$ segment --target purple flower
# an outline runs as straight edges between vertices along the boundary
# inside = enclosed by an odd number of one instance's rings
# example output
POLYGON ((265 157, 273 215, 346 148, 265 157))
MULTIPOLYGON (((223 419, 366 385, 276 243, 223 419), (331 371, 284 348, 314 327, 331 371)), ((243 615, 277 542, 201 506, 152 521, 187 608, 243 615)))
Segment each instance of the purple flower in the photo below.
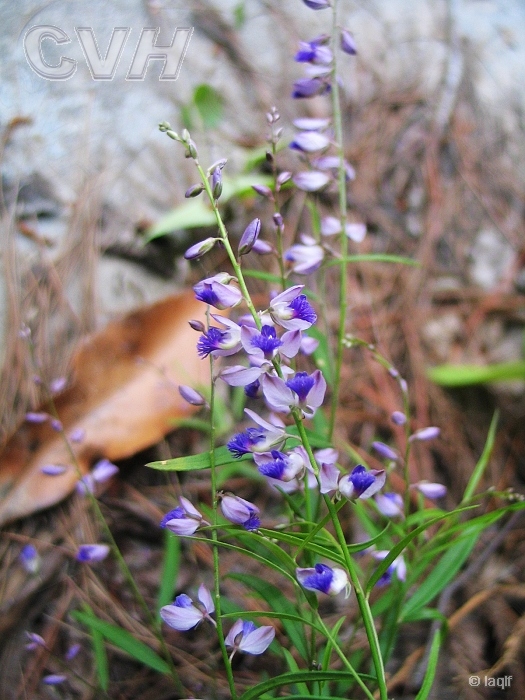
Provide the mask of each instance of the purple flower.
POLYGON ((206 400, 204 396, 199 392, 188 386, 184 385, 181 385, 178 387, 179 393, 184 400, 188 403, 195 406, 202 406, 206 405, 206 400))
POLYGON ((350 586, 347 574, 343 569, 335 568, 322 564, 316 564, 314 568, 296 568, 296 576, 298 581, 306 590, 318 591, 331 596, 335 596, 345 588, 345 598, 350 594, 350 586))
POLYGON ((86 433, 85 429, 79 428, 74 428, 69 435, 69 440, 73 443, 82 443, 85 438, 86 433))
POLYGON ((305 78, 295 81, 293 85, 292 97, 295 99, 308 98, 318 95, 324 94, 330 91, 330 85, 324 80, 318 77, 314 77, 312 78, 305 78))
POLYGON ((301 339, 300 352, 305 355, 309 355, 313 353, 318 348, 319 344, 319 340, 306 335, 303 335, 301 339))
POLYGON ((330 143, 329 139, 323 134, 316 131, 305 131, 298 134, 290 144, 291 149, 308 153, 317 151, 326 148, 330 143))
POLYGON ((277 412, 289 413, 291 408, 295 406, 300 407, 305 417, 311 418, 322 404, 326 390, 326 382, 320 370, 316 370, 312 375, 302 372, 296 373, 294 377, 286 381, 278 377, 268 375, 264 375, 262 382, 263 393, 267 402, 271 409, 277 412))
POLYGON ((298 188, 304 191, 311 192, 319 191, 328 185, 330 181, 330 177, 323 172, 316 170, 309 171, 303 171, 298 173, 293 177, 293 181, 298 188))
POLYGON ((440 429, 437 427, 427 427, 415 432, 415 433, 410 436, 409 441, 427 441, 436 438, 440 435, 440 429))
POLYGON ((373 470, 367 471, 363 465, 357 465, 353 470, 350 475, 344 475, 339 482, 339 490, 342 495, 350 500, 358 498, 364 499, 369 498, 379 491, 384 485, 386 478, 386 474, 384 470, 373 470))
POLYGON ((366 235, 367 229, 365 224, 357 222, 352 223, 347 223, 345 227, 345 235, 351 240, 357 243, 359 243, 363 241, 366 235))
POLYGON ((27 544, 22 549, 19 555, 19 562, 26 572, 30 574, 36 574, 40 570, 41 560, 35 547, 31 544, 27 544))
POLYGON ((198 259, 199 258, 211 250, 219 239, 213 237, 209 237, 195 244, 188 248, 184 254, 184 258, 188 260, 198 259))
POLYGON ((341 39, 340 44, 343 51, 350 55, 357 55, 357 50, 355 42, 351 34, 346 30, 344 28, 341 32, 341 39))
MULTIPOLYGON (((405 562, 403 556, 399 555, 392 563, 376 583, 377 586, 382 586, 390 583, 395 573, 399 581, 405 581, 407 571, 405 562)), ((386 550, 381 550, 372 552, 372 556, 376 559, 382 561, 390 553, 386 550)))
POLYGON ((398 493, 389 493, 379 494, 379 493, 375 495, 375 502, 379 511, 385 516, 391 518, 403 516, 403 499, 398 493))
POLYGON ((371 446, 378 452, 380 456, 386 459, 394 461, 398 461, 399 457, 398 453, 394 450, 384 443, 379 441, 374 441, 371 446))
POLYGON ((35 633, 27 632, 26 631, 26 635, 29 641, 25 646, 25 650, 31 651, 39 647, 45 647, 46 643, 42 636, 35 633))
POLYGON ((224 317, 213 315, 213 318, 227 327, 227 331, 211 325, 207 332, 204 332, 200 337, 197 344, 197 351, 201 359, 211 354, 213 357, 225 356, 230 356, 238 352, 241 348, 241 327, 237 324, 224 317))
MULTIPOLYGON (((340 233, 342 229, 340 220, 332 216, 327 216, 322 219, 321 224, 321 234, 324 236, 332 236, 340 233)), ((366 226, 361 223, 347 223, 345 226, 345 234, 347 237, 355 242, 361 242, 364 238, 366 234, 366 226)))
POLYGON ((257 193, 262 196, 267 198, 273 200, 273 193, 271 189, 267 186, 266 185, 256 184, 257 185, 252 185, 252 189, 257 193))
POLYGON ((173 604, 162 607, 159 613, 163 621, 171 627, 180 631, 186 631, 198 625, 202 620, 207 619, 216 627, 216 622, 211 618, 211 614, 216 610, 209 590, 201 583, 197 596, 202 605, 198 607, 194 605, 192 599, 185 594, 181 594, 176 597, 173 604))
POLYGON ((424 480, 410 486, 414 488, 424 495, 427 498, 432 500, 441 498, 445 496, 447 492, 447 487, 441 484, 430 482, 424 480))
POLYGON ((247 226, 243 234, 239 243, 238 252, 240 256, 247 254, 252 250, 258 238, 261 228, 261 223, 260 219, 256 218, 247 226))
POLYGON ((58 476, 63 474, 68 468, 64 465, 52 464, 48 464, 41 467, 40 471, 44 474, 50 476, 58 476))
POLYGON ((285 440, 285 430, 277 427, 265 421, 248 408, 244 411, 257 423, 259 427, 252 427, 241 433, 236 434, 227 444, 227 447, 234 456, 238 458, 245 454, 267 452, 274 448, 281 447, 285 440))
POLYGON ((239 304, 242 300, 242 295, 239 289, 228 283, 233 279, 228 273, 220 273, 212 277, 204 279, 193 287, 196 299, 212 306, 220 310, 233 307, 239 304))
POLYGON ((324 257, 324 250, 315 240, 309 236, 303 235, 301 238, 303 244, 295 244, 285 252, 284 258, 292 263, 292 270, 298 274, 309 274, 317 270, 320 266, 324 257))
MULTIPOLYGON (((340 158, 337 156, 323 155, 311 161, 313 167, 319 170, 330 170, 335 173, 338 169, 340 165, 340 158)), ((346 180, 354 180, 356 176, 354 168, 345 160, 343 162, 346 180)))
POLYGON ((196 509, 188 499, 180 496, 180 505, 166 514, 160 522, 160 527, 169 529, 172 532, 181 536, 187 536, 191 535, 199 528, 203 521, 203 517, 200 512, 196 509))
POLYGON ((25 413, 25 420, 28 422, 38 424, 46 422, 50 416, 45 412, 32 412, 25 413))
POLYGON ((252 621, 244 621, 240 619, 235 622, 225 639, 226 646, 232 648, 232 652, 230 656, 230 661, 236 651, 239 651, 254 655, 262 654, 266 650, 273 640, 275 636, 275 629, 271 626, 264 626, 257 628, 252 621))
POLYGON ((254 454, 254 460, 258 467, 258 471, 266 477, 280 481, 288 482, 301 476, 305 469, 306 463, 304 453, 304 449, 295 448, 286 453, 281 452, 273 449, 270 453, 254 454))
POLYGON ((84 495, 88 492, 93 493, 97 483, 104 483, 118 473, 119 469, 115 464, 104 458, 98 461, 94 466, 91 472, 82 477, 77 483, 77 492, 84 495))
POLYGON ((76 644, 71 645, 67 651, 65 655, 65 659, 68 661, 73 659, 77 656, 81 649, 81 645, 78 643, 74 643, 76 644))
POLYGON ((270 360, 275 356, 278 349, 282 345, 282 341, 278 338, 275 328, 269 325, 263 325, 260 331, 254 328, 244 326, 241 330, 241 342, 247 353, 256 355, 268 360, 270 360))
POLYGON ((310 42, 300 42, 300 47, 294 58, 296 62, 302 62, 311 63, 316 65, 329 66, 333 59, 333 54, 329 47, 322 44, 321 41, 325 38, 321 37, 321 40, 317 39, 310 42))
POLYGON ((394 411, 391 415, 391 419, 394 424, 397 425, 401 426, 406 424, 407 420, 406 416, 403 412, 399 411, 394 411))
POLYGON ((260 382, 258 378, 256 380, 244 386, 245 395, 249 398, 253 399, 257 398, 260 394, 260 382))
POLYGON ((241 525, 248 531, 256 530, 260 527, 259 510, 255 505, 248 501, 237 496, 226 494, 221 496, 221 509, 225 518, 234 523, 241 525))
POLYGON ((295 285, 274 297, 268 310, 274 322, 289 330, 304 330, 312 326, 317 320, 317 316, 314 310, 308 301, 306 295, 300 293, 305 285, 295 285))
POLYGON ((42 678, 42 682, 47 685, 58 685, 62 683, 67 680, 67 676, 63 674, 48 674, 42 678))
POLYGON ((260 255, 266 255, 274 252, 273 246, 266 241, 259 239, 257 239, 254 244, 252 248, 253 252, 254 252, 260 255))
POLYGON ((316 10, 326 9, 331 6, 329 0, 303 0, 304 4, 311 9, 316 10))
POLYGON ((106 558, 109 553, 110 549, 108 545, 98 544, 84 544, 79 546, 76 556, 77 561, 82 562, 89 563, 101 561, 106 558))

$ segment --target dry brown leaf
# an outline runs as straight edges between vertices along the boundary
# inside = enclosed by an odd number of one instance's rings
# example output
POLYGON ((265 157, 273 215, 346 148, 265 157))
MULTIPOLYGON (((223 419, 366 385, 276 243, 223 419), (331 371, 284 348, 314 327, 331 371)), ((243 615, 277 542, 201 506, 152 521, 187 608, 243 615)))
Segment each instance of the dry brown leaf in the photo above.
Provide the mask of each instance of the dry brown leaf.
POLYGON ((113 460, 125 458, 158 441, 172 429, 174 420, 189 415, 194 409, 180 398, 177 385, 184 384, 196 387, 209 384, 209 363, 199 358, 196 352, 197 334, 187 325, 190 319, 203 319, 204 305, 196 300, 190 291, 172 297, 130 314, 122 320, 111 323, 101 332, 85 340, 72 359, 72 383, 54 402, 66 435, 77 428, 86 431, 82 443, 67 445, 63 435, 52 430, 48 423, 38 425, 26 423, 13 435, 0 455, 0 525, 57 503, 72 491, 79 477, 78 468, 83 474, 88 471, 95 460, 104 457, 113 460), (65 465, 67 469, 61 476, 48 476, 41 472, 42 467, 49 464, 65 465), (78 469, 75 464, 70 449, 74 454, 78 469))

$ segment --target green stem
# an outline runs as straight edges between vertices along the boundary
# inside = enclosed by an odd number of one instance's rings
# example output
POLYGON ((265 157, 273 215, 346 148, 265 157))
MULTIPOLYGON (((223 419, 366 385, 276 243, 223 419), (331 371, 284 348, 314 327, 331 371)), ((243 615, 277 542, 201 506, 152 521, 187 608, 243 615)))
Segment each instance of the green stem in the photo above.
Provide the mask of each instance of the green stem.
POLYGON ((335 427, 340 391, 340 381, 344 348, 343 340, 345 335, 347 308, 347 268, 348 240, 346 234, 347 203, 346 176, 344 164, 344 153, 342 119, 339 89, 337 78, 337 48, 336 44, 337 30, 337 0, 333 0, 332 23, 332 41, 333 63, 331 85, 332 106, 334 125, 335 143, 339 158, 338 179, 339 211, 341 227, 340 242, 341 260, 340 264, 339 301, 340 306, 335 368, 333 379, 331 411, 329 429, 329 439, 332 438, 335 427))
POLYGON ((214 600, 216 615, 216 625, 217 633, 231 695, 232 700, 236 700, 237 696, 231 664, 231 660, 226 647, 221 614, 220 581, 218 538, 217 532, 219 500, 217 490, 217 480, 215 456, 215 417, 214 413, 215 405, 215 385, 213 377, 213 358, 210 354, 210 368, 211 380, 210 403, 210 455, 211 477, 211 485, 213 512, 213 526, 211 534, 213 557, 214 585, 214 600))

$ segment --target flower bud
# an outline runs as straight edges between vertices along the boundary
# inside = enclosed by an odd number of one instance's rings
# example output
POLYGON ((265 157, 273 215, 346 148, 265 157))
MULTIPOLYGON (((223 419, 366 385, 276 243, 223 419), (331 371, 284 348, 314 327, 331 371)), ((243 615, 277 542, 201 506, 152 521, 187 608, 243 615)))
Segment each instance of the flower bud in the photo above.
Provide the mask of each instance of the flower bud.
POLYGON ((186 250, 184 254, 184 258, 188 260, 198 259, 211 250, 214 246, 218 239, 213 237, 210 237, 200 242, 195 244, 186 250))
POLYGON ((189 140, 186 144, 187 148, 186 147, 185 157, 187 158, 191 158, 195 160, 198 158, 198 154, 196 146, 194 142, 190 139, 189 140))
POLYGON ((161 132, 165 132, 169 129, 171 128, 169 122, 164 121, 160 123, 159 124, 159 129, 161 132))
POLYGON ((204 324, 201 321, 197 320, 191 320, 188 322, 191 328, 196 331, 202 333, 204 333, 206 329, 204 324))
POLYGON ((238 252, 239 255, 245 255, 251 251, 259 235, 261 227, 261 220, 257 218, 252 220, 245 230, 239 243, 238 252))
POLYGON ((180 141, 180 138, 178 134, 172 130, 167 130, 166 133, 171 139, 178 141, 180 141))
POLYGON ((211 175, 211 187, 214 200, 218 200, 221 195, 223 186, 222 181, 222 173, 220 168, 215 168, 211 175))
POLYGON ((347 30, 343 29, 341 33, 341 39, 340 44, 343 51, 350 55, 357 55, 357 50, 355 42, 351 34, 347 30))
POLYGON ((255 184, 257 185, 252 185, 252 189, 256 192, 262 196, 273 200, 273 194, 270 188, 264 185, 263 185, 255 184))
POLYGON ((204 189, 204 187, 201 183, 197 183, 193 185, 185 192, 185 198, 191 198, 196 197, 202 193, 204 189))
POLYGON ((203 395, 194 389, 188 386, 184 385, 180 385, 178 389, 181 396, 186 402, 192 405, 197 406, 202 406, 206 404, 206 400, 203 395))

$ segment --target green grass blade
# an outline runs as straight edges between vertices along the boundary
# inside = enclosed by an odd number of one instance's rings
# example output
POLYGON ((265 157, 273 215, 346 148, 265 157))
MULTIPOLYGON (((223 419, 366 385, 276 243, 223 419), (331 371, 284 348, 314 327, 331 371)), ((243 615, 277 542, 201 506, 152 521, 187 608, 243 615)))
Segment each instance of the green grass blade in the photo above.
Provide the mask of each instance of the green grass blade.
MULTIPOLYGON (((149 463, 145 466, 162 471, 197 471, 211 468, 209 451, 199 454, 180 457, 166 460, 162 460, 149 463)), ((214 449, 215 461, 215 466, 222 466, 241 461, 244 457, 238 459, 234 459, 230 451, 224 446, 214 449)))
POLYGON ((473 495, 481 479, 488 464, 494 445, 496 435, 497 425, 499 417, 499 412, 495 410, 489 429, 486 442, 481 456, 470 478, 464 493, 462 501, 463 503, 469 500, 473 495))
POLYGON ((418 261, 411 258, 407 258, 402 256, 386 254, 378 254, 370 253, 372 254, 353 255, 328 261, 324 266, 328 267, 344 263, 376 262, 397 263, 417 267, 421 265, 418 261))
POLYGON ((138 640, 130 633, 126 630, 109 623, 94 616, 79 611, 75 611, 70 614, 74 619, 100 634, 107 640, 139 662, 161 673, 170 674, 170 669, 167 663, 153 651, 150 647, 138 640))
MULTIPOLYGON (((109 666, 103 636, 99 631, 91 627, 90 631, 91 635, 94 657, 99 686, 103 691, 107 692, 109 684, 109 666)), ((96 619, 90 607, 85 603, 83 607, 87 616, 91 619, 96 619)))
POLYGON ((428 663, 423 683, 415 699, 416 700, 426 700, 428 697, 432 688, 436 672, 442 640, 442 634, 441 630, 437 630, 434 635, 432 642, 428 663))
POLYGON ((457 387, 504 381, 525 380, 525 361, 516 361, 482 366, 478 365, 449 365, 451 364, 437 366, 427 370, 427 376, 435 383, 442 386, 451 387, 457 387))
MULTIPOLYGON (((302 671, 298 672, 288 672, 267 680, 245 691, 239 698, 239 700, 254 700, 260 697, 267 692, 283 686, 305 682, 334 681, 348 681, 353 684, 355 681, 354 677, 350 672, 344 671, 302 671)), ((359 674, 363 680, 375 681, 375 679, 365 674, 359 674)))
POLYGON ((164 550, 163 565, 159 590, 157 600, 157 612, 162 607, 171 603, 174 595, 180 563, 180 538, 174 535, 167 529, 164 530, 164 550))

